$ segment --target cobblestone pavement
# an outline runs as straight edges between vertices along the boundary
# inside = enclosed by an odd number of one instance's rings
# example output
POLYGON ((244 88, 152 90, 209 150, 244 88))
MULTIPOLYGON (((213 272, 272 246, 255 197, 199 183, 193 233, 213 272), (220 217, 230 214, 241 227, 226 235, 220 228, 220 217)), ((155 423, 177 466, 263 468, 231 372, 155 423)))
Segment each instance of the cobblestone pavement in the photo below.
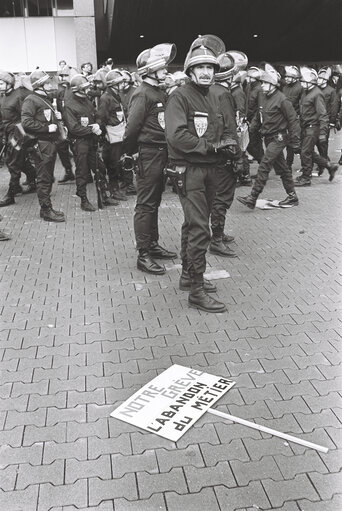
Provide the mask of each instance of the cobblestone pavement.
MULTIPOLYGON (((341 441, 342 400, 341 367, 341 209, 342 168, 330 184, 326 174, 314 179, 311 187, 298 190, 301 206, 285 210, 250 210, 235 201, 227 220, 227 231, 237 238, 232 245, 239 257, 233 260, 208 255, 208 271, 225 269, 231 278, 217 280, 218 297, 229 306, 226 314, 208 314, 187 308, 187 294, 178 290, 180 259, 168 262, 166 275, 157 278, 137 271, 132 221, 134 196, 119 206, 90 214, 80 210, 73 185, 53 186, 53 205, 67 213, 67 224, 49 224, 40 219, 35 195, 16 197, 16 204, 2 209, 1 227, 11 232, 13 240, 1 243, 0 365, 2 381, 0 419, 1 483, 0 508, 5 511, 73 511, 79 509, 110 511, 235 511, 239 510, 332 511, 342 510, 341 441), (214 407, 329 448, 327 455, 206 414, 176 444, 110 417, 110 411, 174 362, 236 380, 236 385, 214 407)), ((160 213, 161 244, 179 253, 182 212, 177 198, 167 186, 160 213)), ((279 179, 272 175, 262 197, 285 198, 279 179)), ((341 134, 333 140, 332 157, 340 158, 341 134)), ((8 178, 6 169, 1 168, 0 193, 5 193, 8 178)), ((94 184, 89 186, 91 199, 95 200, 94 184)), ((236 195, 246 194, 249 188, 239 188, 236 195)), ((59 164, 55 177, 64 174, 59 164)))

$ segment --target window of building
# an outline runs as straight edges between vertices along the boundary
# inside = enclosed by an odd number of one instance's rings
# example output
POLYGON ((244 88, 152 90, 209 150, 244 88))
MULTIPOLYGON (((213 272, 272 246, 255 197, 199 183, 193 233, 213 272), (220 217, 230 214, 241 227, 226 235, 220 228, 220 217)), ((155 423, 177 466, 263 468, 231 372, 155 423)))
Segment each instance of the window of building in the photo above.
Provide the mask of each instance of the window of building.
POLYGON ((20 17, 24 16, 23 0, 3 0, 1 1, 0 2, 0 17, 20 17))
POLYGON ((52 0, 28 0, 27 3, 28 12, 28 16, 52 16, 52 0))
POLYGON ((56 15, 59 16, 71 16, 74 14, 73 5, 73 0, 55 0, 56 6, 56 15))

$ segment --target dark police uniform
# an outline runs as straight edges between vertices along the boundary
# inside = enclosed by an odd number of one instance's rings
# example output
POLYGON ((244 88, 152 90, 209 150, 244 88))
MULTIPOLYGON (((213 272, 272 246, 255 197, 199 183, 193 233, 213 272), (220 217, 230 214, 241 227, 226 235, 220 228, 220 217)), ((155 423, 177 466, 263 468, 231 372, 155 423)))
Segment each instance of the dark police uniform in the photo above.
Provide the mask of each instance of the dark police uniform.
POLYGON ((259 195, 262 191, 267 181, 269 174, 273 167, 276 173, 281 178, 285 191, 289 194, 295 192, 294 184, 291 171, 286 163, 283 152, 284 148, 289 145, 298 148, 300 144, 300 128, 296 113, 291 103, 282 92, 276 89, 273 93, 269 95, 263 94, 259 96, 259 111, 255 116, 250 127, 254 131, 258 131, 264 139, 266 150, 258 169, 258 173, 252 188, 252 193, 259 195))
MULTIPOLYGON (((323 95, 328 116, 330 125, 334 126, 336 122, 338 113, 339 105, 339 100, 336 92, 334 88, 327 84, 324 88, 320 88, 323 95)), ((328 152, 329 138, 330 126, 325 140, 319 140, 317 145, 320 155, 326 159, 328 159, 328 152)))
POLYGON ((215 152, 210 152, 210 145, 218 142, 226 135, 220 102, 214 93, 209 89, 197 86, 194 82, 190 82, 174 91, 169 98, 166 109, 166 136, 168 147, 170 164, 175 167, 186 167, 184 186, 179 193, 180 199, 184 213, 184 222, 182 226, 181 249, 182 264, 189 272, 191 278, 203 277, 206 267, 206 254, 210 239, 209 218, 217 187, 218 168, 224 164, 224 160, 220 154, 215 152))
POLYGON ((23 87, 20 87, 4 94, 1 103, 1 111, 5 137, 7 141, 6 162, 10 175, 9 191, 7 195, 13 199, 16 192, 20 190, 19 184, 20 180, 21 172, 25 173, 27 177, 27 184, 34 190, 36 189, 35 182, 35 169, 30 161, 27 153, 27 149, 22 148, 18 150, 14 148, 10 141, 11 140, 15 129, 15 125, 21 121, 21 110, 22 104, 25 98, 33 92, 23 87))
MULTIPOLYGON (((119 94, 115 93, 109 86, 99 99, 99 106, 97 112, 97 119, 104 134, 107 126, 118 126, 125 120, 124 113, 119 94)), ((119 177, 121 169, 120 164, 120 158, 122 154, 122 142, 112 143, 105 139, 104 143, 102 156, 108 172, 109 183, 112 190, 118 190, 119 186, 119 177)))
POLYGON ((323 94, 317 85, 307 91, 304 90, 300 100, 300 120, 302 131, 301 160, 302 168, 302 176, 309 184, 313 166, 313 162, 317 163, 319 167, 327 167, 327 159, 320 156, 314 152, 315 145, 320 141, 326 140, 329 130, 329 118, 327 113, 323 94))
MULTIPOLYGON (((258 109, 259 100, 263 93, 260 81, 256 81, 248 84, 246 91, 247 99, 247 121, 251 122, 256 113, 258 109)), ((247 150, 252 157, 260 164, 262 157, 264 153, 262 142, 259 131, 253 130, 251 126, 249 131, 250 139, 249 144, 247 150)))
MULTIPOLYGON (((66 173, 67 179, 63 179, 58 182, 61 183, 66 182, 70 180, 75 180, 72 171, 72 167, 70 155, 69 150, 69 142, 67 139, 58 141, 57 148, 57 152, 66 173)), ((54 106, 59 112, 63 113, 65 92, 69 88, 68 84, 59 84, 58 87, 56 101, 54 106)))
MULTIPOLYGON (((240 122, 247 119, 247 100, 246 95, 242 87, 239 83, 233 83, 231 86, 231 93, 234 103, 234 109, 240 120, 240 122)), ((241 185, 246 185, 250 186, 252 182, 250 175, 250 166, 246 152, 247 151, 243 151, 242 156, 243 172, 239 177, 239 181, 241 185)))
POLYGON ((67 90, 64 99, 64 103, 63 118, 69 132, 69 137, 74 140, 73 148, 76 167, 76 195, 84 199, 86 196, 86 187, 90 170, 96 171, 96 158, 97 138, 93 133, 90 125, 96 123, 96 112, 93 103, 86 97, 77 97, 71 90, 67 90))
MULTIPOLYGON (((298 117, 299 117, 299 104, 301 95, 303 91, 302 87, 299 81, 289 84, 285 84, 282 90, 283 94, 289 99, 293 106, 298 117)), ((294 154, 293 150, 291 146, 287 146, 286 151, 286 161, 290 169, 291 169, 294 159, 294 154)))
POLYGON ((50 195, 52 190, 54 169, 57 151, 56 145, 59 135, 58 131, 51 133, 49 131, 49 124, 58 124, 58 120, 55 115, 51 102, 46 96, 42 97, 38 94, 34 92, 26 97, 22 105, 21 120, 24 130, 30 134, 36 136, 38 140, 38 148, 34 155, 37 176, 36 179, 38 200, 42 210, 48 210, 52 208, 50 195))
POLYGON ((165 93, 158 88, 147 83, 143 82, 134 92, 131 99, 123 147, 124 152, 131 155, 138 150, 139 156, 139 169, 136 176, 137 196, 134 219, 134 227, 137 250, 150 250, 151 245, 157 244, 159 239, 158 222, 158 212, 164 187, 164 178, 163 171, 167 162, 167 150, 164 129, 164 117, 166 97, 165 93))
MULTIPOLYGON (((232 206, 237 182, 237 173, 236 173, 234 164, 231 160, 224 165, 219 165, 216 172, 217 184, 217 188, 212 206, 211 217, 211 227, 213 238, 213 242, 222 240, 224 234, 224 230, 227 210, 232 206)), ((217 82, 210 87, 211 93, 217 98, 219 107, 218 116, 223 115, 223 119, 225 127, 225 132, 231 139, 235 140, 238 147, 238 139, 236 129, 236 125, 234 103, 230 90, 217 82)), ((223 247, 221 255, 234 257, 236 255, 227 247, 223 247)), ((214 243, 210 244, 210 252, 215 247, 214 243)))

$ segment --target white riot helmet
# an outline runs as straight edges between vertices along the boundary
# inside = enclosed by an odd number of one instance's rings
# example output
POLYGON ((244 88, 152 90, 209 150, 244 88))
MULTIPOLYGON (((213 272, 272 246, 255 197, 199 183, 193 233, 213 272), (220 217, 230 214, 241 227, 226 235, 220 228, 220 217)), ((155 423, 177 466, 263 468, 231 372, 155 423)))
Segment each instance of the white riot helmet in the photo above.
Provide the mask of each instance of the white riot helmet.
POLYGON ((122 72, 118 69, 113 69, 107 73, 105 77, 107 87, 113 87, 117 86, 124 81, 124 77, 122 72))
POLYGON ((268 95, 272 94, 279 85, 280 79, 280 75, 276 70, 271 64, 266 63, 265 68, 261 73, 260 82, 261 80, 262 89, 265 94, 268 95))
POLYGON ((318 78, 317 83, 319 87, 324 88, 326 87, 328 82, 332 75, 332 71, 331 68, 321 68, 318 73, 318 78))
POLYGON ((235 84, 237 85, 241 83, 242 84, 243 84, 247 77, 247 71, 243 70, 240 70, 242 71, 238 71, 233 77, 232 82, 232 88, 235 84))
POLYGON ((226 53, 233 58, 234 62, 234 73, 236 73, 241 70, 245 70, 248 64, 248 58, 246 54, 240 51, 234 50, 230 50, 226 53))
POLYGON ((261 70, 261 69, 255 66, 251 66, 247 71, 247 76, 249 79, 256 80, 260 80, 262 71, 261 70))
POLYGON ((164 69, 168 66, 169 63, 173 61, 176 55, 177 50, 175 44, 166 43, 162 43, 157 45, 152 48, 145 50, 139 54, 136 60, 136 64, 138 69, 138 76, 145 77, 155 73, 159 70, 164 69))
POLYGON ((225 46, 222 40, 216 36, 208 34, 209 35, 200 36, 194 40, 185 59, 184 68, 184 72, 190 77, 190 69, 195 66, 205 64, 212 64, 215 72, 219 72, 220 67, 217 59, 219 55, 225 52, 225 46))
POLYGON ((300 68, 300 81, 302 85, 302 87, 306 90, 313 88, 317 83, 318 79, 318 75, 315 69, 305 66, 304 66, 300 68))
POLYGON ((232 77, 235 72, 235 62, 233 58, 229 53, 230 52, 226 52, 218 56, 217 60, 219 64, 219 71, 215 73, 215 81, 218 82, 222 82, 231 80, 232 77))
POLYGON ((284 69, 285 72, 284 77, 286 84, 289 84, 287 85, 294 83, 298 81, 300 77, 300 73, 298 67, 296 66, 285 66, 284 69))

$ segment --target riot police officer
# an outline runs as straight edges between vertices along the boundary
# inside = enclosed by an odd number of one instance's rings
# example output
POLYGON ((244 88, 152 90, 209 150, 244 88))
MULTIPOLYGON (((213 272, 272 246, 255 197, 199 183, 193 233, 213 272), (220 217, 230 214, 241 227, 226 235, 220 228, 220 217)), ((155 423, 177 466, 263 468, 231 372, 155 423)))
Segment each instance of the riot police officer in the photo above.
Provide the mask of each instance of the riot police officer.
POLYGON ((159 245, 158 212, 164 186, 164 178, 163 171, 167 162, 167 150, 164 130, 165 126, 164 112, 165 110, 166 96, 159 86, 163 83, 167 70, 167 65, 175 58, 176 48, 174 44, 160 44, 142 52, 137 58, 138 73, 143 79, 141 86, 136 89, 131 98, 124 142, 124 153, 131 155, 138 150, 139 155, 138 164, 139 168, 136 175, 137 197, 134 218, 134 228, 138 253, 137 268, 145 272, 160 275, 165 273, 165 268, 157 263, 153 258, 171 259, 176 257, 176 253, 167 250, 159 245))
POLYGON ((65 216, 63 212, 54 210, 51 201, 51 193, 53 182, 53 177, 57 151, 56 145, 59 138, 59 120, 50 100, 51 92, 54 87, 51 79, 49 75, 43 71, 37 70, 30 74, 30 79, 33 90, 33 94, 28 95, 25 99, 22 105, 21 120, 24 130, 30 134, 35 136, 37 140, 36 149, 34 153, 37 176, 36 180, 37 186, 37 193, 40 206, 40 215, 45 221, 56 222, 65 222, 65 216))
POLYGON ((265 68, 260 77, 263 94, 259 96, 258 105, 258 112, 253 119, 251 127, 253 131, 260 133, 264 138, 266 149, 258 168, 258 173, 249 196, 243 197, 238 197, 237 200, 251 209, 255 208, 257 199, 266 184, 270 172, 274 166, 276 174, 280 176, 287 196, 284 200, 278 203, 282 206, 298 205, 299 202, 296 193, 291 171, 287 165, 284 156, 283 151, 286 146, 291 145, 295 151, 299 151, 300 143, 300 128, 296 113, 291 103, 279 89, 280 75, 270 64, 265 64, 265 68))
POLYGON ((206 254, 210 240, 209 218, 217 186, 218 167, 224 165, 227 159, 225 152, 231 141, 224 140, 227 135, 220 101, 210 88, 214 79, 214 71, 219 72, 218 54, 222 52, 222 42, 214 36, 207 35, 197 38, 192 44, 185 60, 184 69, 191 81, 170 94, 166 109, 166 136, 171 170, 176 174, 176 184, 184 214, 181 241, 182 273, 180 281, 180 289, 190 289, 188 301, 189 306, 213 313, 226 311, 225 305, 211 297, 208 293, 217 291, 215 287, 203 278, 206 267, 206 254))
MULTIPOLYGON (((300 74, 299 70, 297 66, 285 66, 284 71, 285 71, 284 80, 285 84, 282 90, 283 94, 290 100, 295 110, 298 117, 299 117, 299 103, 302 92, 303 91, 300 82, 299 83, 300 74)), ((286 161, 291 171, 294 159, 294 154, 293 150, 291 146, 287 146, 286 151, 286 161)))

